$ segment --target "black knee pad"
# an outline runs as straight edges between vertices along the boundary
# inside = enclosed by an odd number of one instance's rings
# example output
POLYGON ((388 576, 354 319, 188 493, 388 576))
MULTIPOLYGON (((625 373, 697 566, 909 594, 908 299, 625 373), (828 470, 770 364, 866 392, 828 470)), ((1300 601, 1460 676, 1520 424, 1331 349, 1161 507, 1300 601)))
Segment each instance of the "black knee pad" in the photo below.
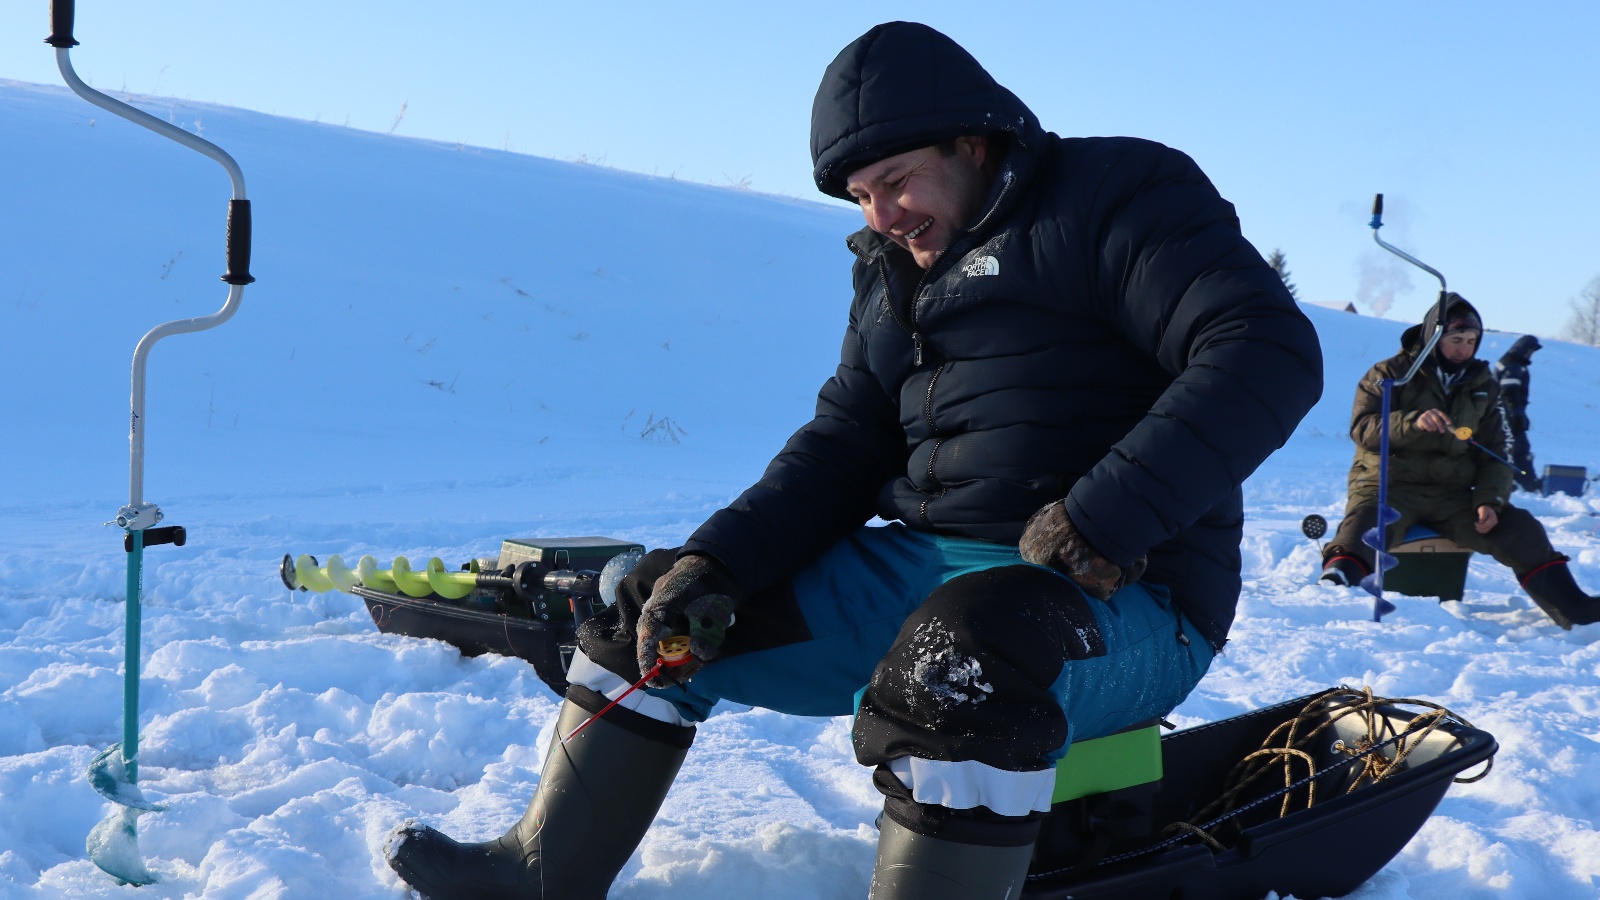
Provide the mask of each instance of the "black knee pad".
POLYGON ((1046 767, 1045 757, 1066 741, 1066 720, 1051 691, 1066 661, 1105 655, 1106 649, 1088 599, 1074 584, 1052 571, 1018 564, 960 576, 936 589, 903 625, 895 643, 878 666, 863 699, 853 734, 859 762, 874 766, 904 756, 946 761, 975 760, 998 768, 1025 771, 1046 767))
POLYGON ((1106 649, 1090 604, 1100 602, 1092 599, 1068 579, 1054 571, 1033 566, 1015 565, 988 569, 956 577, 935 589, 902 628, 900 641, 919 624, 935 621, 960 624, 971 640, 993 648, 1002 655, 1019 657, 1013 662, 1025 665, 1035 657, 1031 654, 1012 652, 1018 639, 1036 632, 1059 650, 1062 659, 1086 659, 1105 655, 1106 649))

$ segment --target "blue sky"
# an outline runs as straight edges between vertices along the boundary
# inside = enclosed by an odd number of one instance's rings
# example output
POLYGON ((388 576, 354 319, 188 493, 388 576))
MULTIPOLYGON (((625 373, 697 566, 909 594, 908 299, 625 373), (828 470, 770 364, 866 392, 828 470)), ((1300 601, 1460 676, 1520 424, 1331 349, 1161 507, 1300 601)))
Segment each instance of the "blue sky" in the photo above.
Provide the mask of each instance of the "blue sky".
MULTIPOLYGON (((922 20, 957 38, 1061 135, 1132 134, 1176 146, 1194 156, 1239 210, 1246 235, 1265 253, 1281 247, 1303 300, 1384 303, 1391 318, 1419 319, 1437 288, 1432 279, 1376 249, 1366 226, 1373 192, 1386 193, 1386 237, 1443 271, 1452 286, 1480 306, 1492 328, 1556 335, 1573 299, 1600 270, 1600 78, 1593 63, 1600 8, 1596 3, 1086 3, 812 2, 803 4, 434 2, 240 3, 87 0, 79 3, 75 67, 95 87, 223 104, 357 128, 476 145, 826 201, 810 186, 807 135, 811 97, 822 69, 841 47, 879 20, 922 20)), ((49 47, 47 0, 0 6, 0 78, 59 84, 49 47)))

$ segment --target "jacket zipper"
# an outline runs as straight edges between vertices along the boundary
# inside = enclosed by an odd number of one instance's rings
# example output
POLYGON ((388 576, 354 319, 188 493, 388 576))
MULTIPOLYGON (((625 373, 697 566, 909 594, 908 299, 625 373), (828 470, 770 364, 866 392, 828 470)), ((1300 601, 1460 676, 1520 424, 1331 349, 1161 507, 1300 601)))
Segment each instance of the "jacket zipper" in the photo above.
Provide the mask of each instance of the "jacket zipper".
MULTIPOLYGON (((913 364, 920 367, 924 362, 923 339, 918 329, 916 320, 921 291, 940 263, 950 258, 950 253, 958 245, 952 244, 933 266, 925 271, 911 294, 909 306, 909 329, 913 343, 913 364)), ((972 228, 965 232, 963 236, 969 236, 981 230, 1003 205, 1005 198, 1015 181, 1014 174, 1008 169, 1001 174, 1004 182, 1001 190, 981 221, 972 228)), ((887 295, 887 281, 885 280, 886 293, 887 295)))
POLYGON ((923 338, 914 326, 915 295, 920 289, 923 282, 921 278, 912 294, 910 302, 910 311, 913 321, 909 321, 902 316, 887 279, 887 261, 881 254, 878 260, 880 282, 883 287, 884 299, 892 317, 900 327, 908 333, 913 343, 913 365, 920 367, 923 363, 923 338))
MULTIPOLYGON (((907 318, 902 318, 887 278, 887 262, 881 255, 878 260, 880 281, 883 287, 885 301, 893 318, 911 336, 914 366, 920 367, 924 362, 924 340, 915 322, 919 296, 934 269, 927 269, 919 279, 909 298, 907 318)), ((930 378, 924 401, 924 417, 932 433, 938 434, 932 413, 932 402, 936 383, 946 365, 942 361, 930 378)), ((1007 177, 1000 193, 982 221, 967 233, 981 229, 1000 206, 1014 182, 1014 178, 1007 177)), ((934 472, 936 459, 944 439, 938 438, 929 456, 927 474, 929 482, 938 483, 934 472)), ((924 499, 919 505, 919 518, 926 524, 931 524, 927 514, 929 499, 924 499)), ((942 496, 949 489, 941 489, 938 496, 942 496)))
MULTIPOLYGON (((881 252, 878 257, 879 275, 883 288, 885 301, 893 318, 910 335, 913 345, 913 364, 920 367, 924 362, 924 340, 916 324, 916 312, 920 293, 933 271, 932 267, 923 273, 909 297, 907 317, 902 317, 887 279, 887 261, 881 252)), ((981 221, 965 234, 971 234, 982 229, 1003 205, 1005 198, 1016 181, 1014 173, 1008 168, 1001 173, 1004 182, 1001 190, 981 221)), ((941 256, 941 261, 948 256, 948 252, 941 256)))
MULTIPOLYGON (((932 404, 935 386, 946 364, 942 361, 931 377, 925 393, 924 412, 924 417, 931 431, 936 433, 937 431, 932 414, 932 404)), ((932 476, 932 460, 930 457, 929 470, 929 475, 932 476)))

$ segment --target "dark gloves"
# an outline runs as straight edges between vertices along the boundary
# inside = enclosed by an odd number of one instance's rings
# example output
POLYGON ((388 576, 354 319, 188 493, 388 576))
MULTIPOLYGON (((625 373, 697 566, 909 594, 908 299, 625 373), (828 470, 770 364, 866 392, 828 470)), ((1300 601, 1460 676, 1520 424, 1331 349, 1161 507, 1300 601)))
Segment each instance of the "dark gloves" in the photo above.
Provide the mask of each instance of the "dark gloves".
POLYGON ((733 622, 733 611, 742 597, 732 577, 709 556, 690 554, 679 558, 671 569, 654 583, 650 599, 642 607, 637 627, 637 655, 641 675, 650 671, 659 658, 658 642, 674 636, 689 636, 691 658, 687 663, 663 668, 648 684, 652 687, 668 687, 688 680, 708 661, 716 658, 727 629, 733 622))
POLYGON ((1050 567, 1066 575, 1088 595, 1102 601, 1143 575, 1147 562, 1144 557, 1138 558, 1125 570, 1104 557, 1080 534, 1068 515, 1062 499, 1040 508, 1028 521, 1019 544, 1022 557, 1027 562, 1050 567))

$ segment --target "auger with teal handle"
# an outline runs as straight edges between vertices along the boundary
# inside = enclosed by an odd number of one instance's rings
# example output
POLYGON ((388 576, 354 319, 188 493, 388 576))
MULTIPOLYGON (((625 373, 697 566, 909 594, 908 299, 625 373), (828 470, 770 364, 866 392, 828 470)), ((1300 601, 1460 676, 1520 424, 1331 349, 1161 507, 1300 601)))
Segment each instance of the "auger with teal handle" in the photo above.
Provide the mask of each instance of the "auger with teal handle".
POLYGON ((241 171, 233 159, 214 144, 92 88, 82 81, 71 66, 70 49, 78 44, 73 35, 75 13, 73 0, 52 0, 51 33, 45 42, 54 47, 59 70, 70 89, 90 103, 204 154, 222 164, 233 188, 228 210, 225 256, 227 268, 221 279, 231 287, 222 308, 208 316, 169 321, 150 329, 135 346, 131 374, 129 499, 110 523, 123 529, 127 560, 123 740, 95 757, 86 775, 96 790, 117 806, 110 816, 92 829, 85 844, 92 862, 125 884, 145 885, 157 880, 146 866, 137 846, 137 817, 162 808, 146 799, 137 785, 142 566, 144 547, 162 543, 183 544, 185 531, 177 527, 154 528, 164 518, 160 508, 143 497, 146 365, 153 346, 165 336, 208 330, 230 319, 239 307, 244 286, 255 280, 250 274, 251 214, 241 171))

